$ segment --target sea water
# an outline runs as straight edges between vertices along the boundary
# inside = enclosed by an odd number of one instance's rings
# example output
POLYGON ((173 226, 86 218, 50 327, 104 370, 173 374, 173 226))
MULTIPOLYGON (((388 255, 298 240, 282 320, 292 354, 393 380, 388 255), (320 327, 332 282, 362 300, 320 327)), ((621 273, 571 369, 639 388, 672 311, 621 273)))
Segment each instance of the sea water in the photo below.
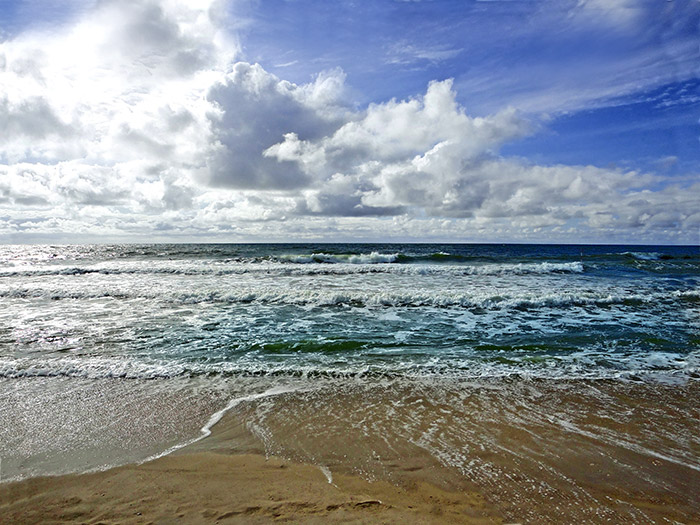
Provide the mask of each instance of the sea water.
MULTIPOLYGON (((607 382, 606 396, 623 398, 626 385, 644 383, 650 400, 661 392, 680 392, 700 379, 700 254, 697 247, 555 245, 292 244, 6 246, 0 247, 0 448, 3 479, 94 468, 153 457, 200 438, 208 420, 236 407, 239 418, 268 452, 328 463, 341 460, 316 441, 294 447, 279 436, 295 435, 297 445, 313 433, 336 432, 336 442, 346 430, 328 423, 341 412, 344 425, 371 425, 385 442, 389 433, 470 477, 467 464, 478 459, 465 453, 466 442, 494 446, 454 412, 472 404, 469 421, 482 412, 508 413, 519 401, 534 397, 531 385, 548 383, 543 395, 553 403, 570 395, 571 384, 607 382), (352 406, 372 398, 381 412, 367 404, 353 413, 352 406), (308 424, 324 412, 326 418, 312 428, 308 424)), ((698 444, 683 416, 665 415, 667 437, 647 451, 696 471, 700 466, 692 452, 698 444)), ((558 412, 559 426, 576 425, 575 403, 558 412)), ((602 403, 611 419, 626 417, 627 404, 602 403)), ((497 464, 481 461, 482 478, 497 464)), ((525 417, 522 411, 513 413, 508 427, 525 417)), ((626 437, 610 434, 608 439, 620 444, 626 437)), ((372 466, 355 466, 371 477, 372 466)))
POLYGON ((0 377, 19 379, 34 376, 147 378, 208 375, 286 374, 304 376, 408 375, 441 374, 465 376, 632 377, 696 378, 698 373, 700 258, 697 247, 481 245, 321 245, 193 245, 7 246, 0 249, 0 377))

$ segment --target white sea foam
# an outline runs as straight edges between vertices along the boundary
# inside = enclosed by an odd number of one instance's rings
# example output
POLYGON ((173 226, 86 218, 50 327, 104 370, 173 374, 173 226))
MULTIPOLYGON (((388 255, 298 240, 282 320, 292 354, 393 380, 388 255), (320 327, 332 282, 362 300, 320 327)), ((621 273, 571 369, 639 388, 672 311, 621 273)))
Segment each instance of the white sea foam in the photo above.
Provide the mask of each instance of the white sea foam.
POLYGON ((205 362, 173 357, 167 361, 145 361, 135 358, 78 357, 34 358, 0 358, 0 378, 10 379, 55 378, 142 380, 162 380, 180 377, 287 377, 302 381, 322 378, 403 377, 408 379, 449 378, 475 379, 513 377, 533 379, 638 379, 642 377, 654 380, 683 380, 700 374, 700 351, 683 354, 671 352, 647 352, 642 349, 620 353, 612 353, 599 348, 549 356, 544 359, 532 361, 527 353, 514 353, 506 360, 500 352, 492 350, 485 351, 465 350, 458 354, 437 352, 431 359, 418 360, 389 350, 373 349, 348 351, 342 360, 337 353, 325 354, 320 344, 318 349, 298 355, 290 355, 283 361, 269 360, 261 350, 243 352, 235 359, 222 360, 214 358, 205 362), (383 352, 390 360, 375 360, 383 352))
POLYGON ((0 297, 25 299, 30 298, 52 300, 74 300, 108 298, 119 300, 156 299, 160 301, 184 304, 217 303, 242 304, 252 303, 275 305, 318 306, 395 307, 481 308, 485 309, 561 307, 594 305, 635 304, 674 300, 680 296, 672 293, 660 293, 643 295, 630 293, 625 295, 589 292, 509 293, 505 291, 499 294, 482 290, 461 292, 446 290, 419 289, 411 292, 402 290, 392 291, 365 291, 346 288, 341 290, 270 286, 261 285, 256 287, 241 287, 236 290, 203 287, 196 290, 163 290, 148 288, 124 289, 116 287, 99 286, 74 289, 32 287, 19 287, 0 290, 0 297))
POLYGON ((350 255, 347 259, 348 264, 366 264, 389 263, 396 262, 399 258, 399 253, 389 254, 382 254, 377 252, 373 252, 369 254, 350 255))
POLYGON ((655 252, 624 252, 623 255, 627 255, 639 260, 648 261, 652 261, 659 260, 662 254, 655 252))
POLYGON ((673 296, 680 298, 687 299, 700 299, 700 289, 694 289, 690 290, 686 290, 682 291, 679 290, 672 292, 673 296))
POLYGON ((181 275, 188 276, 209 275, 218 276, 251 274, 306 275, 348 275, 381 273, 412 276, 509 275, 545 274, 554 273, 582 273, 586 270, 581 262, 556 263, 482 264, 439 265, 429 264, 396 265, 382 259, 389 256, 378 254, 376 260, 370 261, 374 254, 366 256, 349 256, 345 264, 313 265, 304 265, 300 267, 279 262, 245 263, 195 264, 187 262, 161 262, 106 264, 83 266, 55 266, 23 267, 0 270, 0 278, 26 277, 110 275, 181 275), (362 262, 353 258, 362 257, 362 262))
POLYGON ((0 357, 0 377, 7 378, 56 377, 69 377, 85 379, 153 379, 174 377, 184 373, 188 370, 183 364, 173 360, 161 363, 145 362, 127 358, 117 358, 84 356, 82 357, 45 357, 41 359, 26 357, 20 358, 0 357))
POLYGON ((211 435, 211 428, 218 423, 228 411, 245 402, 254 401, 268 397, 278 396, 284 394, 300 390, 300 386, 276 386, 262 392, 234 398, 230 400, 224 408, 214 413, 202 428, 200 436, 173 446, 163 452, 150 456, 139 463, 145 463, 168 455, 180 449, 193 444, 211 435))
POLYGON ((316 263, 337 264, 341 263, 350 264, 368 264, 393 263, 399 260, 400 253, 387 254, 376 252, 372 252, 368 254, 340 254, 314 253, 307 255, 283 255, 276 258, 281 261, 302 264, 316 263))

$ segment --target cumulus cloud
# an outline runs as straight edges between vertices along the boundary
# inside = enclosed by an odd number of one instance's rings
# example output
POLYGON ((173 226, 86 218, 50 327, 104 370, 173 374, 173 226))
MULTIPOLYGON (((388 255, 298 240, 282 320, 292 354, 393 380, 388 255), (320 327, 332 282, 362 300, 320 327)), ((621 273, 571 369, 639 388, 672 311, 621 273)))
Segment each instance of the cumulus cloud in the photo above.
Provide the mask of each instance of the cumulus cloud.
MULTIPOLYGON (((238 53, 237 44, 222 32, 216 20, 222 7, 215 1, 124 1, 106 0, 71 24, 53 31, 28 32, 0 43, 0 171, 2 192, 13 217, 22 222, 25 213, 82 220, 75 207, 103 207, 102 218, 111 213, 133 222, 139 214, 190 207, 196 190, 192 182, 192 174, 207 167, 201 153, 209 147, 207 112, 211 109, 201 95, 238 53)), ((43 224, 52 232, 63 222, 32 221, 34 232, 43 224)))
POLYGON ((309 140, 319 139, 339 126, 345 115, 342 104, 344 85, 344 74, 340 71, 329 72, 318 76, 313 83, 301 87, 279 79, 259 66, 241 62, 234 65, 231 72, 209 89, 206 97, 215 107, 208 115, 216 142, 209 160, 208 182, 216 186, 251 189, 291 189, 307 186, 310 180, 308 174, 294 163, 282 158, 272 159, 263 155, 264 151, 278 142, 287 134, 309 140))
POLYGON ((294 211, 298 214, 332 215, 349 217, 409 214, 414 217, 439 217, 469 219, 481 226, 509 221, 508 231, 513 235, 517 230, 530 231, 543 228, 608 229, 618 228, 646 233, 658 229, 683 229, 690 226, 698 200, 691 192, 686 199, 678 199, 678 193, 645 189, 661 182, 660 177, 635 172, 597 168, 592 166, 537 166, 499 156, 498 149, 502 143, 525 136, 533 131, 532 125, 510 108, 485 118, 471 118, 457 103, 451 81, 432 82, 423 97, 372 105, 362 114, 321 139, 304 141, 294 133, 286 134, 284 140, 265 151, 266 155, 284 162, 297 162, 299 169, 316 178, 315 186, 303 192, 294 211), (674 208, 672 214, 663 208, 672 203, 674 208))
POLYGON ((382 215, 417 206, 443 213, 461 205, 455 201, 471 201, 477 184, 467 187, 464 183, 463 171, 469 166, 493 155, 502 142, 528 134, 531 126, 510 109, 487 118, 470 118, 457 103, 451 80, 430 83, 424 96, 402 101, 392 100, 386 103, 370 105, 368 109, 330 134, 317 140, 305 140, 294 133, 286 134, 283 141, 268 148, 264 154, 281 162, 295 162, 308 176, 317 178, 317 190, 304 193, 306 200, 300 209, 318 213, 333 213, 339 215, 382 215))
POLYGON ((473 117, 458 103, 452 80, 431 81, 424 93, 405 100, 393 100, 354 108, 341 69, 325 70, 305 84, 295 84, 270 74, 262 66, 241 61, 241 47, 224 31, 225 4, 214 0, 104 0, 71 24, 50 33, 28 32, 0 44, 0 238, 8 240, 154 239, 220 240, 340 238, 356 239, 563 240, 599 235, 612 240, 620 233, 689 241, 700 223, 698 189, 689 182, 669 187, 659 176, 586 166, 539 166, 499 155, 500 146, 537 131, 535 126, 515 110, 506 108, 486 117, 473 117))

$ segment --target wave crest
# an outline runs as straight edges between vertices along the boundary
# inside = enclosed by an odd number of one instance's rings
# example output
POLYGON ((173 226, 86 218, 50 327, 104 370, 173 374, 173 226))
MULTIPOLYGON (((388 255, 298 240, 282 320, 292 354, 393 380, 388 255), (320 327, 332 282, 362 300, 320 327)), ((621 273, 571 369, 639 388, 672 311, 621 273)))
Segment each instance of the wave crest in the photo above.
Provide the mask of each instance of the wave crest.
POLYGON ((209 275, 219 276, 260 273, 286 275, 344 275, 378 273, 410 275, 517 275, 559 273, 583 273, 586 267, 580 262, 553 263, 549 262, 538 263, 447 265, 425 264, 392 264, 401 259, 388 260, 396 254, 369 254, 361 256, 349 256, 345 264, 340 263, 336 256, 331 256, 335 261, 323 261, 328 264, 311 264, 321 262, 321 257, 317 260, 309 260, 309 256, 299 256, 299 261, 250 263, 225 263, 213 265, 200 265, 185 263, 120 264, 106 264, 91 266, 67 266, 8 269, 0 272, 0 277, 84 276, 93 274, 106 275, 209 275))
POLYGON ((314 253, 306 255, 282 255, 275 258, 281 262, 287 262, 301 264, 319 263, 324 264, 337 264, 341 263, 350 264, 367 264, 394 263, 400 260, 401 254, 398 253, 388 254, 376 252, 372 252, 368 254, 342 254, 314 253))
POLYGON ((18 288, 0 291, 0 297, 23 299, 32 298, 50 300, 78 300, 108 298, 117 300, 152 299, 181 304, 197 304, 206 303, 282 305, 328 307, 339 306, 364 307, 425 307, 481 309, 534 309, 548 307, 605 306, 617 304, 624 305, 639 305, 650 302, 681 300, 685 298, 672 293, 652 295, 607 295, 592 293, 560 293, 501 295, 482 293, 417 290, 410 292, 382 292, 347 290, 339 291, 319 290, 306 288, 282 289, 275 287, 245 288, 234 291, 210 288, 184 292, 142 289, 126 290, 106 287, 102 288, 66 289, 18 288))

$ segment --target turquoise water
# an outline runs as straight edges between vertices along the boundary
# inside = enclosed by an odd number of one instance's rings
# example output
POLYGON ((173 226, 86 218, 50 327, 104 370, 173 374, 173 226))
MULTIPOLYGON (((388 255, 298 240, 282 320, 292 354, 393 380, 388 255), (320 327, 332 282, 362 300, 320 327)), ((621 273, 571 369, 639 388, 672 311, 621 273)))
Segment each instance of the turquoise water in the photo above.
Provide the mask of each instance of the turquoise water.
POLYGON ((681 380, 700 377, 700 254, 695 247, 507 245, 248 244, 225 245, 3 246, 0 250, 0 377, 18 379, 36 376, 92 378, 109 377, 146 378, 287 375, 296 377, 419 376, 602 378, 681 380))

